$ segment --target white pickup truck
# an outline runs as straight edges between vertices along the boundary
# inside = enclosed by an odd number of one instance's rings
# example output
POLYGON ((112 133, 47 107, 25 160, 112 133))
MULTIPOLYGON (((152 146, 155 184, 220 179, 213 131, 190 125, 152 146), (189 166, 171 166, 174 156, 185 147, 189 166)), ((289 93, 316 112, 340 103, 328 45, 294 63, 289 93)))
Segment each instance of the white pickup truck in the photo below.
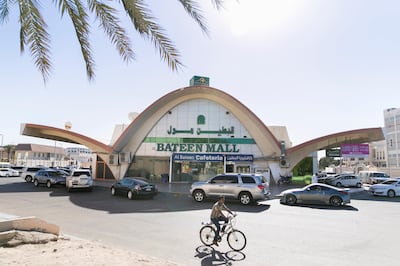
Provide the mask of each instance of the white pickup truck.
POLYGON ((387 180, 391 177, 390 176, 383 172, 373 171, 360 171, 359 174, 360 178, 363 183, 374 184, 382 183, 382 182, 387 180))

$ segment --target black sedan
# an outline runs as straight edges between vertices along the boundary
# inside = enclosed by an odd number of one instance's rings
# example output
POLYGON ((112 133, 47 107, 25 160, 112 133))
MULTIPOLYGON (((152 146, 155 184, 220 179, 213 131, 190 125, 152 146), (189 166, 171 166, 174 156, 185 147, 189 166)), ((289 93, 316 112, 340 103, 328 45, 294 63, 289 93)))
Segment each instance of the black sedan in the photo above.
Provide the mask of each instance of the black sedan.
POLYGON ((315 184, 311 184, 304 187, 303 188, 291 189, 283 191, 277 196, 280 197, 280 203, 291 205, 298 203, 323 204, 332 205, 336 207, 341 206, 345 204, 350 203, 350 195, 347 189, 340 189, 329 185, 316 183, 315 184))
POLYGON ((127 196, 129 200, 140 197, 144 197, 153 198, 158 192, 156 185, 152 184, 138 178, 130 177, 124 177, 117 182, 111 186, 110 190, 112 195, 120 195, 127 196))

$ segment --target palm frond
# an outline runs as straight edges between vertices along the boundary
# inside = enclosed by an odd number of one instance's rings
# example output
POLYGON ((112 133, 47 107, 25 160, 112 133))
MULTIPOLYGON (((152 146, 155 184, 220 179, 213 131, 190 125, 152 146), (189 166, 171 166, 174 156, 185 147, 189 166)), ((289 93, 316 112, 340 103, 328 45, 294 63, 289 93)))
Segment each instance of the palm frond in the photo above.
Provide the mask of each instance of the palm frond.
POLYGON ((9 13, 9 9, 11 4, 15 3, 14 1, 8 0, 0 0, 0 23, 3 23, 7 21, 9 13))
POLYGON ((117 13, 115 9, 107 5, 102 2, 95 0, 88 0, 90 11, 95 13, 97 18, 100 20, 100 24, 111 41, 116 46, 118 51, 120 55, 125 61, 129 61, 134 58, 134 54, 132 50, 129 38, 125 31, 125 29, 120 26, 120 22, 115 14, 117 13))
POLYGON ((50 61, 50 39, 48 34, 46 30, 47 26, 40 13, 38 7, 38 2, 34 0, 19 0, 20 18, 20 22, 21 26, 20 31, 20 49, 23 54, 25 45, 29 46, 31 55, 33 56, 36 66, 42 74, 45 83, 48 78, 52 67, 50 61))
POLYGON ((174 71, 183 66, 182 62, 180 60, 180 56, 178 51, 173 44, 169 38, 165 35, 164 30, 160 25, 156 23, 155 18, 150 15, 150 11, 144 1, 140 0, 121 0, 123 4, 124 8, 132 21, 135 28, 141 35, 145 37, 150 39, 158 50, 160 55, 161 59, 167 62, 168 66, 174 71))
MULTIPOLYGON (((208 29, 206 21, 204 17, 201 13, 201 10, 197 3, 198 2, 196 2, 192 0, 178 0, 182 5, 187 13, 195 20, 202 30, 206 35, 209 35, 208 29)), ((219 0, 215 0, 218 2, 219 0)))
MULTIPOLYGON (((214 5, 214 7, 216 7, 219 11, 219 9, 224 8, 224 2, 226 1, 222 0, 212 0, 212 1, 214 5)), ((236 1, 239 2, 239 0, 236 1)))
POLYGON ((58 2, 58 6, 63 16, 66 12, 69 16, 74 27, 76 35, 81 47, 81 52, 85 62, 86 68, 86 72, 89 80, 91 80, 95 77, 94 70, 94 61, 90 45, 89 38, 90 31, 89 30, 88 15, 85 8, 80 0, 55 0, 55 2, 58 2))

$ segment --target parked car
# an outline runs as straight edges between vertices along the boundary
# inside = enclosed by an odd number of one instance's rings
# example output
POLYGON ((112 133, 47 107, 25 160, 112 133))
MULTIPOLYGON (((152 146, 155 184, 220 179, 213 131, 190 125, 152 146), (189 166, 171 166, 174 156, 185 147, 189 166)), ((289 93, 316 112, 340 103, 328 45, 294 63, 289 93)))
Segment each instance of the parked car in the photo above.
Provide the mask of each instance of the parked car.
POLYGON ((336 207, 341 206, 344 204, 350 203, 350 195, 348 189, 338 188, 325 184, 315 183, 306 186, 302 188, 289 189, 281 192, 278 196, 280 199, 280 203, 283 204, 293 205, 299 203, 318 204, 331 205, 336 207))
POLYGON ((371 186, 370 185, 369 191, 372 195, 377 196, 386 196, 391 198, 396 196, 400 196, 400 179, 398 178, 391 178, 379 184, 375 184, 371 186))
POLYGON ((331 179, 327 180, 327 184, 332 185, 338 187, 354 187, 361 188, 362 185, 360 177, 352 174, 341 174, 337 175, 331 179))
POLYGON ((132 199, 140 197, 145 197, 152 198, 158 194, 158 189, 156 185, 147 182, 141 179, 133 177, 124 177, 117 182, 111 186, 110 190, 112 195, 120 195, 127 196, 128 199, 132 199))
POLYGON ((40 170, 44 169, 44 167, 24 167, 22 170, 21 176, 25 181, 29 183, 33 181, 33 178, 36 173, 40 170))
POLYGON ((61 168, 57 168, 55 169, 54 170, 63 175, 67 176, 71 173, 61 168))
POLYGON ((259 200, 266 200, 270 195, 269 184, 263 175, 227 173, 214 176, 206 181, 196 182, 191 185, 190 192, 195 201, 200 202, 204 201, 207 198, 216 198, 221 195, 228 199, 238 199, 242 204, 247 205, 259 200))
POLYGON ((360 177, 362 182, 370 184, 376 184, 381 183, 389 179, 390 177, 389 175, 383 172, 373 171, 360 171, 359 174, 360 177))
POLYGON ((338 175, 334 172, 328 172, 324 171, 318 174, 318 183, 323 183, 328 184, 328 182, 334 178, 334 177, 338 175))
POLYGON ((69 193, 72 189, 86 189, 90 191, 92 191, 93 187, 93 179, 90 170, 82 169, 73 169, 66 179, 66 188, 69 193))
POLYGON ((0 168, 0 176, 3 177, 16 177, 20 175, 20 173, 18 171, 11 168, 0 168))
POLYGON ((33 182, 36 187, 40 185, 40 184, 44 184, 49 188, 54 185, 65 185, 66 181, 66 175, 62 174, 61 175, 58 171, 48 168, 50 169, 44 169, 40 170, 35 174, 33 178, 33 182))
POLYGON ((23 170, 24 167, 22 166, 13 166, 9 167, 19 172, 19 174, 21 174, 23 170))

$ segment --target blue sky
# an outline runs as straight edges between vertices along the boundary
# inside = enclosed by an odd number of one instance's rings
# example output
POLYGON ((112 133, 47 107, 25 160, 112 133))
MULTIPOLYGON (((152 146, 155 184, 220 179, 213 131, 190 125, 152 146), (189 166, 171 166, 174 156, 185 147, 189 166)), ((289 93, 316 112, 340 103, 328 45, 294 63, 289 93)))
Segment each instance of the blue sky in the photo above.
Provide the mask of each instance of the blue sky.
MULTIPOLYGON (((210 37, 206 37, 175 0, 163 1, 148 1, 158 20, 180 51, 185 67, 178 72, 173 72, 162 62, 152 44, 134 32, 128 20, 122 14, 123 25, 128 28, 136 55, 136 60, 128 64, 124 63, 96 23, 92 24, 91 38, 96 66, 96 79, 92 82, 88 81, 77 41, 67 17, 60 19, 57 9, 51 4, 43 4, 43 13, 48 25, 51 36, 53 72, 47 84, 43 83, 42 77, 35 67, 29 53, 19 54, 19 27, 15 8, 8 22, 0 26, 1 44, 0 54, 1 96, 2 115, 0 130, 4 144, 35 143, 54 145, 54 141, 20 135, 20 123, 33 123, 63 128, 66 121, 72 122, 72 130, 108 144, 115 124, 129 123, 128 112, 141 112, 149 105, 170 91, 187 86, 192 76, 197 75, 210 77, 210 86, 227 92, 247 106, 268 126, 279 125, 286 126, 294 145, 325 135, 348 130, 383 126, 383 109, 399 106, 400 64, 400 0, 303 0, 283 1, 253 0, 227 1, 227 11, 218 11, 212 8, 211 1, 200 1, 208 21, 210 37)), ((64 148, 72 145, 60 143, 64 148)))

